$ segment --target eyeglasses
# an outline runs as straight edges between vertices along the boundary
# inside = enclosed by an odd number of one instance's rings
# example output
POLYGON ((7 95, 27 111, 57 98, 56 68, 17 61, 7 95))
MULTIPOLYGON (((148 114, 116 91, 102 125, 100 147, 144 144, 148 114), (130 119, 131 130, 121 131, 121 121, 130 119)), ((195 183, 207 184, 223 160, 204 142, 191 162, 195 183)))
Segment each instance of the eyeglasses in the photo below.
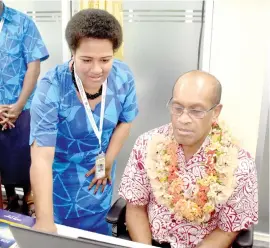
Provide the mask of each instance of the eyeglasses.
POLYGON ((168 109, 169 109, 171 114, 175 115, 180 116, 184 113, 185 109, 186 109, 188 115, 192 118, 203 119, 206 115, 209 112, 215 108, 218 104, 215 104, 214 106, 207 110, 203 110, 189 109, 184 108, 178 104, 173 102, 172 103, 172 98, 168 101, 167 105, 168 109))

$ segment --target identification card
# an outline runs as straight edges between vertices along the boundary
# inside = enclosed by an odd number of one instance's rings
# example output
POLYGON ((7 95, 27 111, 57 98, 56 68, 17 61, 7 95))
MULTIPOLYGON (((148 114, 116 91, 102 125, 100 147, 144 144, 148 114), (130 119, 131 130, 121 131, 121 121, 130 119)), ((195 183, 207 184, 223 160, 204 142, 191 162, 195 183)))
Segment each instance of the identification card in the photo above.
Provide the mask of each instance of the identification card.
POLYGON ((96 168, 95 172, 95 176, 97 179, 101 179, 101 178, 105 177, 105 155, 103 152, 97 156, 96 159, 96 163, 95 168, 96 168))

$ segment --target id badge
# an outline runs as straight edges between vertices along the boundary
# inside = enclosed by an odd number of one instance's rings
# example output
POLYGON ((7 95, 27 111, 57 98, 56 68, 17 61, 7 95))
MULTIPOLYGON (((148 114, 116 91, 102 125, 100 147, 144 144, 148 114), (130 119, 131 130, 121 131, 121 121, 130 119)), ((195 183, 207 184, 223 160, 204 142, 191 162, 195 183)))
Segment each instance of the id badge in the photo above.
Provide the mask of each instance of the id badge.
POLYGON ((95 172, 95 176, 97 179, 101 179, 101 178, 105 177, 105 155, 103 152, 101 153, 96 157, 96 161, 95 168, 96 168, 95 172))

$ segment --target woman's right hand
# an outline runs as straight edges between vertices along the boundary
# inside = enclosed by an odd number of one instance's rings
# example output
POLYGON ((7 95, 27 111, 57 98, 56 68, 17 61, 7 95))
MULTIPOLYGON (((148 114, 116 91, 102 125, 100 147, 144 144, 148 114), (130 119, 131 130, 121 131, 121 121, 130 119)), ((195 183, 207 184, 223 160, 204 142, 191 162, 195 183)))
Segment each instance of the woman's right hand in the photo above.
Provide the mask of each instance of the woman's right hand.
POLYGON ((57 228, 55 224, 53 223, 44 222, 40 221, 37 220, 35 225, 33 227, 34 230, 43 232, 52 233, 57 233, 57 228))

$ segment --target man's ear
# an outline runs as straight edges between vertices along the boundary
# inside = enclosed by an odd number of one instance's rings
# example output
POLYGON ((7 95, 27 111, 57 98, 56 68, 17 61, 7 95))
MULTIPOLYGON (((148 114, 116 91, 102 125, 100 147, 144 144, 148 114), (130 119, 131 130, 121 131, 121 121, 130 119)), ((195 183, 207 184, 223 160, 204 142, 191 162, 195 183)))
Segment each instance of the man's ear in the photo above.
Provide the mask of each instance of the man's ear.
POLYGON ((223 106, 224 105, 220 104, 216 106, 213 113, 213 122, 217 122, 219 116, 222 110, 223 106))

